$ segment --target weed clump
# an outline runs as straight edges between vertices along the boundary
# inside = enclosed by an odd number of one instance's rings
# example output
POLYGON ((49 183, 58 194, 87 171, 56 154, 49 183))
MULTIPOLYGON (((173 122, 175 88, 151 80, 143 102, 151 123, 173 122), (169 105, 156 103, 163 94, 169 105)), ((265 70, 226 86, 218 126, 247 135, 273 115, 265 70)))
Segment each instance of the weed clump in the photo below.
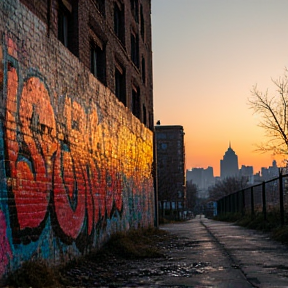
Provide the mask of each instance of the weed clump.
POLYGON ((51 268, 45 263, 39 260, 40 261, 30 261, 24 262, 22 266, 17 270, 9 275, 8 276, 6 282, 9 287, 24 287, 22 288, 31 287, 35 288, 48 287, 55 287, 57 283, 57 277, 55 274, 55 270, 51 268))
POLYGON ((146 229, 139 229, 133 230, 126 232, 119 232, 113 235, 110 239, 102 248, 102 249, 90 255, 89 258, 100 259, 109 255, 114 255, 124 259, 134 259, 155 258, 164 257, 159 248, 155 244, 160 237, 160 235, 162 239, 168 233, 161 230, 154 228, 150 228, 146 229))
POLYGON ((272 238, 275 240, 279 241, 284 244, 287 245, 288 245, 288 227, 287 225, 282 227, 281 226, 276 228, 272 231, 272 238))
POLYGON ((88 255, 80 257, 58 267, 51 268, 41 261, 30 261, 23 264, 22 267, 12 273, 9 276, 5 284, 9 287, 21 287, 25 288, 30 287, 36 288, 45 287, 64 287, 71 286, 76 287, 75 284, 84 283, 94 280, 100 285, 97 281, 105 276, 106 274, 111 276, 108 268, 112 265, 119 262, 123 263, 130 260, 150 258, 161 258, 165 256, 160 247, 162 242, 169 241, 171 236, 168 232, 152 227, 150 228, 141 228, 124 232, 119 232, 113 235, 102 248, 89 253, 88 255), (97 280, 93 275, 96 269, 98 273, 101 266, 101 277, 97 280), (86 272, 78 273, 79 269, 86 272))

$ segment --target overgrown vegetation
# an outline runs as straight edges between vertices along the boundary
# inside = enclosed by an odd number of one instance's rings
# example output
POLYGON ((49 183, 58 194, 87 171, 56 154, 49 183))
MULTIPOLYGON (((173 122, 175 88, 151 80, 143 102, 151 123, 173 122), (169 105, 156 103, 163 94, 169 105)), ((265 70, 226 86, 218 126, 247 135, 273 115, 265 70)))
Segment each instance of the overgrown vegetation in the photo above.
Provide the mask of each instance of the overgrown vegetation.
POLYGON ((89 259, 97 259, 111 255, 115 255, 122 258, 127 259, 134 259, 153 258, 162 257, 163 255, 157 247, 154 243, 160 240, 160 236, 162 237, 167 235, 167 232, 154 228, 149 228, 147 229, 142 229, 132 230, 128 232, 120 232, 113 235, 109 241, 105 244, 101 250, 96 252, 89 255, 89 259))
POLYGON ((63 277, 68 270, 73 269, 78 265, 87 265, 87 263, 93 263, 93 265, 105 265, 105 261, 109 260, 114 257, 122 259, 139 259, 165 257, 158 245, 161 242, 169 239, 169 234, 165 231, 154 228, 132 230, 127 232, 120 232, 113 235, 109 241, 99 250, 95 251, 84 257, 75 260, 68 263, 64 266, 52 268, 47 266, 43 261, 32 261, 26 262, 16 271, 8 276, 6 283, 9 287, 31 287, 35 288, 46 287, 66 287, 72 285, 67 278, 63 277))
POLYGON ((58 274, 56 270, 48 267, 46 263, 38 260, 26 262, 16 271, 8 276, 7 283, 10 287, 31 287, 35 288, 48 287, 56 287, 58 283, 58 274))
POLYGON ((280 213, 277 209, 267 212, 266 220, 265 221, 263 213, 259 212, 253 215, 249 214, 245 214, 244 216, 240 213, 226 213, 225 215, 217 216, 216 215, 215 220, 233 222, 238 225, 246 228, 253 229, 269 233, 272 239, 279 241, 284 244, 288 245, 288 219, 287 214, 285 221, 286 225, 281 225, 280 217, 280 213))
POLYGON ((247 187, 247 181, 248 181, 247 177, 234 177, 230 176, 216 182, 215 185, 209 187, 208 189, 209 195, 209 200, 207 201, 216 201, 220 199, 237 191, 239 191, 247 187))

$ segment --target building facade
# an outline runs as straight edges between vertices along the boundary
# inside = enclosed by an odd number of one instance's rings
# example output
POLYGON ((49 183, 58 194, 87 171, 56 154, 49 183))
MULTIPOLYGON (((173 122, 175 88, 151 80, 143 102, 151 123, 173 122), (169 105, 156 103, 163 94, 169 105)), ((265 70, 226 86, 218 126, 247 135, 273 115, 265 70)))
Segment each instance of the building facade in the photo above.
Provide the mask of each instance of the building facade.
POLYGON ((139 227, 147 227, 154 224, 155 212, 154 203, 155 199, 152 174, 153 156, 153 110, 151 32, 151 3, 147 0, 55 0, 39 1, 17 0, 1 0, 0 5, 0 84, 1 90, 0 103, 0 240, 0 278, 8 272, 18 268, 23 262, 36 257, 47 260, 50 264, 57 263, 88 253, 92 249, 101 246, 113 233, 139 227))
POLYGON ((185 155, 184 134, 184 130, 182 126, 174 125, 169 126, 163 125, 155 125, 155 135, 157 150, 157 167, 158 189, 158 201, 160 217, 166 217, 176 219, 183 217, 183 212, 185 209, 186 192, 185 167, 185 155))
POLYGON ((208 188, 211 186, 215 185, 215 180, 213 171, 213 167, 208 166, 206 169, 202 168, 192 168, 191 170, 187 170, 186 173, 186 177, 187 181, 192 181, 198 188, 198 195, 196 195, 200 198, 204 198, 208 197, 208 188))
POLYGON ((254 183, 254 177, 253 166, 248 166, 242 165, 239 171, 239 176, 244 180, 245 178, 247 185, 253 185, 254 183))
POLYGON ((279 176, 279 166, 278 168, 276 160, 275 160, 272 161, 272 166, 267 167, 269 168, 262 167, 261 170, 262 181, 266 181, 279 176))
POLYGON ((229 147, 225 153, 222 160, 220 160, 220 175, 221 179, 223 179, 229 177, 235 177, 239 176, 238 157, 235 152, 231 147, 231 144, 229 144, 229 147))

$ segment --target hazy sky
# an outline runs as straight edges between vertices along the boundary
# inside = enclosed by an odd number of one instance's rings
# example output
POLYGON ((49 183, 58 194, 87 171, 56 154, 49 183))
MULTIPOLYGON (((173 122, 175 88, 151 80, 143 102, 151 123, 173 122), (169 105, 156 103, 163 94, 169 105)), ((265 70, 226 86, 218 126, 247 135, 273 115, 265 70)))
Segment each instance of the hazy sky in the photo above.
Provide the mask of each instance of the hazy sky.
POLYGON ((231 141, 232 148, 238 156, 239 168, 243 165, 254 166, 254 173, 265 167, 270 166, 274 157, 269 154, 261 154, 255 151, 255 144, 264 141, 264 131, 257 126, 260 118, 249 108, 248 101, 253 85, 257 84, 259 89, 263 91, 269 88, 270 93, 276 92, 270 78, 279 78, 288 66, 288 0, 152 0, 152 26, 154 106, 155 123, 159 119, 162 125, 183 125, 185 133, 186 155, 186 168, 199 167, 206 168, 211 165, 214 169, 214 176, 219 176, 220 162, 231 141))

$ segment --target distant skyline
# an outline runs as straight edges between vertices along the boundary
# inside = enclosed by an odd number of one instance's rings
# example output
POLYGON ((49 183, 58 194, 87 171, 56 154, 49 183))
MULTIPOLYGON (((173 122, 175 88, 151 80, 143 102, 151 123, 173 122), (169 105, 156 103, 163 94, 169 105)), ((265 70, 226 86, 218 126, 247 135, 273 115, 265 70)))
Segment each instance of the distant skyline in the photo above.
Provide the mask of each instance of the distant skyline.
POLYGON ((238 156, 239 165, 254 166, 254 174, 262 168, 270 166, 274 158, 272 154, 262 154, 254 152, 256 144, 264 141, 264 131, 257 126, 260 118, 247 105, 251 90, 253 85, 257 84, 260 90, 265 92, 268 87, 272 94, 275 90, 270 78, 275 79, 284 74, 284 70, 288 65, 288 1, 283 0, 152 0, 152 29, 154 112, 155 121, 160 120, 162 125, 183 125, 185 133, 186 155, 186 169, 213 166, 214 176, 220 176, 220 162, 231 141, 231 146, 238 156))
MULTIPOLYGON (((253 175, 254 175, 260 172, 260 176, 261 174, 261 169, 263 168, 268 169, 268 168, 273 166, 275 163, 272 162, 276 161, 276 166, 280 168, 281 167, 281 163, 278 163, 277 160, 272 160, 271 162, 266 165, 262 166, 256 171, 254 166, 252 165, 248 165, 244 163, 243 162, 240 166, 238 163, 238 170, 240 171, 242 167, 243 166, 248 167, 252 167, 253 169, 253 175)), ((199 169, 204 169, 212 168, 213 170, 214 177, 220 177, 221 171, 221 161, 223 161, 225 157, 224 155, 226 154, 228 148, 230 147, 235 153, 238 158, 237 152, 233 150, 233 149, 230 145, 223 154, 222 158, 220 160, 219 158, 220 167, 220 171, 219 175, 215 175, 214 167, 212 165, 208 165, 204 167, 200 166, 194 167, 186 167, 186 170, 199 169)))

